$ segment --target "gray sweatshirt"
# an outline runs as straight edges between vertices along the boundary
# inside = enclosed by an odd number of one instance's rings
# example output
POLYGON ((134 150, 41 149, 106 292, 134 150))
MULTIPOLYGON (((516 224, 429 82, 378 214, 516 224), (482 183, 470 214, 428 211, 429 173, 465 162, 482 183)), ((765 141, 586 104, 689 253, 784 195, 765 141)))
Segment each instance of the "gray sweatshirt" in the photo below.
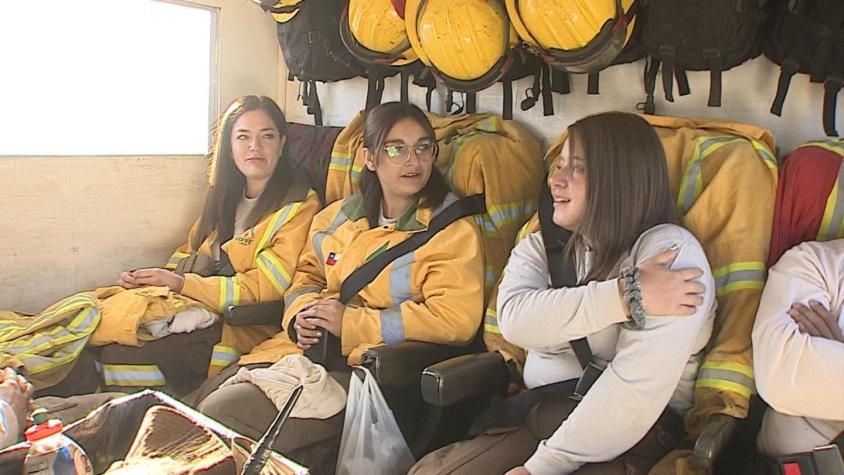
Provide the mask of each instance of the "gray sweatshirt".
MULTIPOLYGON (((667 405, 682 415, 692 405, 694 381, 703 350, 711 334, 716 305, 713 276, 701 245, 689 231, 674 225, 659 225, 644 232, 615 268, 609 280, 568 288, 552 289, 542 238, 539 233, 532 234, 517 245, 509 258, 499 289, 497 307, 500 329, 507 340, 528 350, 524 373, 525 384, 530 388, 580 377, 582 370, 568 341, 587 336, 596 364, 607 367, 584 399, 548 440, 543 440, 525 466, 533 475, 567 473, 577 470, 581 465, 612 460, 637 444, 653 425, 667 405), (620 269, 643 261, 670 248, 676 243, 680 250, 671 268, 697 267, 705 272, 699 280, 705 285, 704 304, 690 317, 646 317, 644 329, 628 329, 622 325, 627 319, 622 307, 616 276, 620 269)), ((591 252, 583 251, 578 254, 578 278, 585 276, 591 264, 591 252)))

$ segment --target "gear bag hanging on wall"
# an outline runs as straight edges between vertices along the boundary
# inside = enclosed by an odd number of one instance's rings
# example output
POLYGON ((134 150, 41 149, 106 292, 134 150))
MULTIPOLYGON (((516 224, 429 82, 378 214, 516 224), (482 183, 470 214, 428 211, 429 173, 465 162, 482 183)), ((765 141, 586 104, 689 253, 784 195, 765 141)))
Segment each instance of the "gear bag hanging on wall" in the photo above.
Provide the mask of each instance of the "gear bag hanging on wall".
POLYGON ((299 97, 307 108, 307 112, 314 116, 315 125, 323 125, 321 105, 317 93, 316 82, 333 82, 366 75, 367 71, 364 65, 348 52, 341 41, 339 33, 339 23, 345 0, 253 0, 272 14, 277 23, 278 40, 288 69, 288 80, 298 79, 300 83, 299 97))
POLYGON ((645 73, 645 85, 647 96, 643 112, 650 114, 655 113, 654 94, 656 78, 661 63, 663 88, 666 101, 674 102, 673 83, 676 77, 679 95, 686 95, 690 93, 686 71, 710 71, 710 88, 708 104, 711 108, 721 106, 721 73, 759 55, 760 51, 759 38, 765 15, 759 0, 647 0, 642 3, 638 21, 643 23, 638 38, 648 55, 645 73))
POLYGON ((823 121, 824 131, 829 136, 838 136, 835 126, 835 114, 838 93, 844 84, 844 2, 840 0, 769 0, 768 9, 770 16, 763 35, 763 51, 766 56, 781 66, 776 95, 770 112, 780 117, 792 76, 798 73, 810 74, 812 82, 824 84, 823 121))

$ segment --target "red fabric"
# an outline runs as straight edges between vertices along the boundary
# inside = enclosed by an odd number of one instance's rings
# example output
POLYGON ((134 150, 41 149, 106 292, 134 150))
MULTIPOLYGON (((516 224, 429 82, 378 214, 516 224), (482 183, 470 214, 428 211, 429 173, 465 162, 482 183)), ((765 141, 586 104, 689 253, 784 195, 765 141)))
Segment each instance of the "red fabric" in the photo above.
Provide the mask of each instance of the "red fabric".
POLYGON ((405 16, 406 0, 391 0, 391 2, 395 10, 400 18, 404 19, 405 16))
POLYGON ((841 165, 842 157, 835 153, 819 147, 810 146, 796 149, 787 157, 781 170, 777 193, 769 259, 769 266, 774 264, 786 250, 802 242, 816 240, 818 231, 823 218, 827 200, 837 179, 838 172, 841 165))

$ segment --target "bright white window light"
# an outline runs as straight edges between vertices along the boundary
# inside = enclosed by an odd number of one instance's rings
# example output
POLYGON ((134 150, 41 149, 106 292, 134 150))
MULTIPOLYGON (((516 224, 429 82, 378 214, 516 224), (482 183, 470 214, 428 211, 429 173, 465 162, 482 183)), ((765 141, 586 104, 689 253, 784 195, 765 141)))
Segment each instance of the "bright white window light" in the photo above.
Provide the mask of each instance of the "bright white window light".
POLYGON ((209 8, 154 0, 2 0, 0 4, 0 156, 202 154, 207 151, 211 89, 211 65, 215 11, 209 8))

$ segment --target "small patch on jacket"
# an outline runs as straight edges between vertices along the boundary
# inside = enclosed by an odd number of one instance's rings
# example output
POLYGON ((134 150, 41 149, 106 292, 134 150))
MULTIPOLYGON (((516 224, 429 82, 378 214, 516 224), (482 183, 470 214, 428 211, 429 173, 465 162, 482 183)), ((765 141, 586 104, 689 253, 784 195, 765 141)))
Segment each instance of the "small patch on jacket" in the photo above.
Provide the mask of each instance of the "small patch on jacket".
POLYGON ((251 244, 254 239, 255 233, 253 228, 251 228, 238 235, 234 237, 235 241, 247 246, 251 244))
POLYGON ((339 255, 338 254, 334 252, 330 252, 326 260, 326 265, 332 266, 336 264, 337 263, 339 259, 339 255))

